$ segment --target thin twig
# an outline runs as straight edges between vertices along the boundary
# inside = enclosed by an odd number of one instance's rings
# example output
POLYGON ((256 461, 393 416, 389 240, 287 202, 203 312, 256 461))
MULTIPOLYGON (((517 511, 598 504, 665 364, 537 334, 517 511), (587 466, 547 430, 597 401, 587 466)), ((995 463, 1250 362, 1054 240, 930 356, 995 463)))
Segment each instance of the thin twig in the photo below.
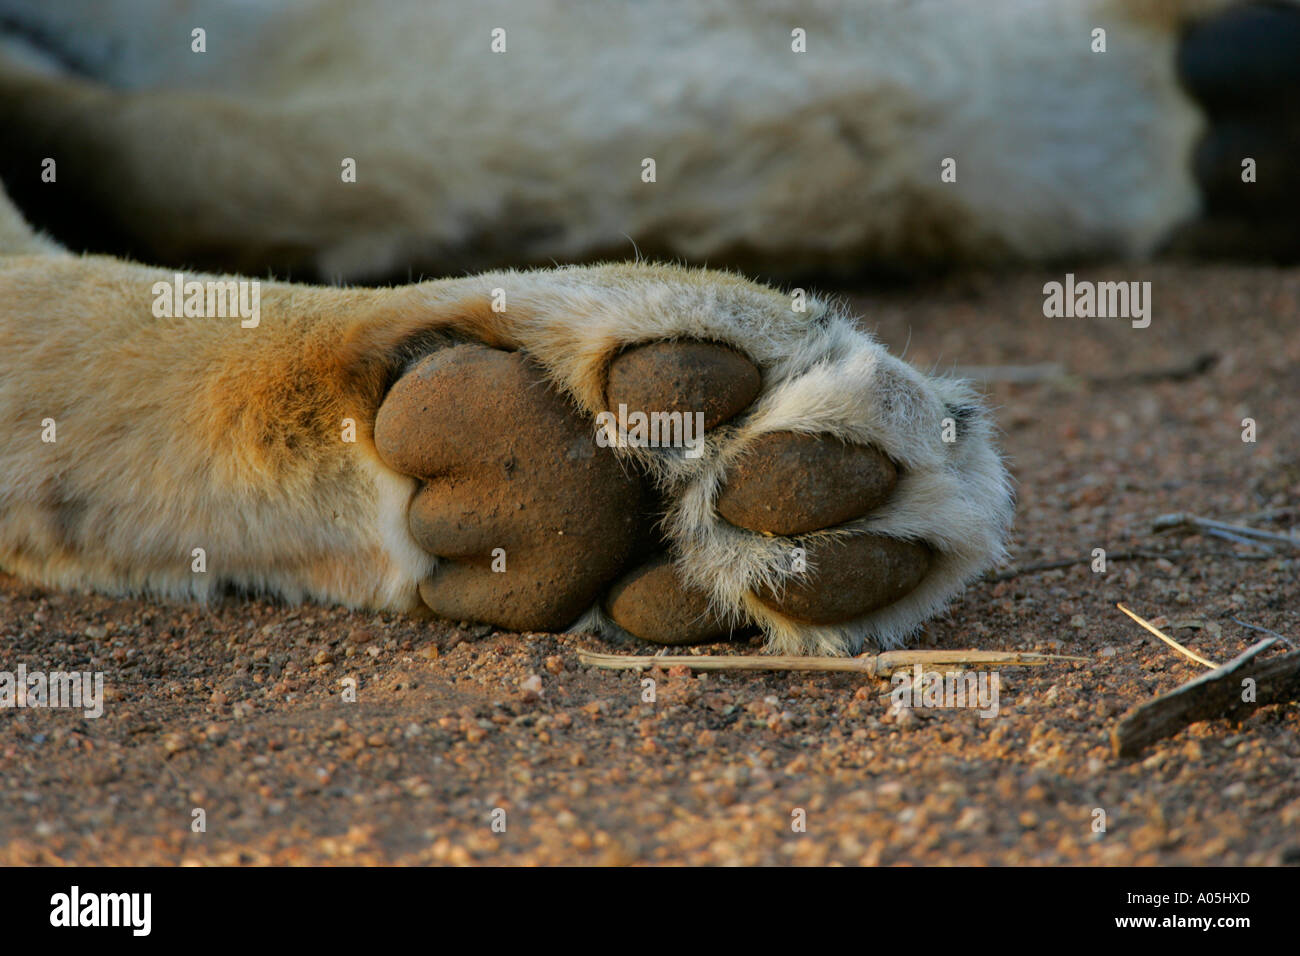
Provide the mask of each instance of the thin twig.
MULTIPOLYGON (((1231 558, 1241 560, 1265 560, 1271 555, 1263 554, 1228 552, 1198 552, 1178 550, 1156 551, 1141 549, 1133 549, 1106 554, 1106 561, 1146 560, 1171 559, 1197 556, 1203 553, 1211 556, 1231 558)), ((983 580, 993 583, 1009 580, 1026 574, 1090 563, 1094 558, 1090 555, 1067 558, 1051 559, 1011 568, 1000 572, 986 574, 983 580)))
POLYGON ((1239 521, 1273 521, 1293 517, 1298 509, 1291 507, 1283 506, 1245 514, 1237 516, 1239 521))
POLYGON ((1144 619, 1132 611, 1120 602, 1115 606, 1147 630, 1161 639, 1168 645, 1189 658, 1211 669, 1216 669, 1218 665, 1197 654, 1166 635, 1148 621, 1144 619))
POLYGON ((581 664, 604 669, 638 669, 680 666, 695 670, 708 671, 738 670, 745 671, 831 671, 864 673, 871 677, 884 677, 898 670, 920 665, 932 669, 960 665, 971 667, 1015 666, 1042 666, 1053 660, 1087 662, 1087 658, 1033 652, 958 650, 891 651, 851 658, 834 658, 795 656, 689 655, 624 655, 599 653, 578 649, 581 664))
POLYGON ((1153 530, 1158 532, 1169 531, 1190 527, 1202 532, 1216 531, 1239 535, 1248 538, 1279 542, 1300 549, 1300 537, 1261 530, 1244 525, 1233 524, 1186 513, 1174 513, 1160 516, 1153 521, 1153 530))
POLYGON ((1005 382, 1017 384, 1034 384, 1044 382, 1084 381, 1094 385, 1108 385, 1124 383, 1146 383, 1167 380, 1181 381, 1205 373, 1218 362, 1217 353, 1202 353, 1182 362, 1155 368, 1146 368, 1099 375, 1074 375, 1059 363, 1043 363, 1032 365, 994 366, 961 366, 953 368, 952 375, 984 382, 1005 382))
POLYGON ((1126 382, 1147 383, 1165 380, 1181 381, 1201 375, 1213 368, 1218 363, 1218 353, 1208 352, 1196 355, 1189 360, 1165 366, 1106 374, 1089 376, 1089 381, 1093 384, 1112 384, 1126 382))
MULTIPOLYGON (((1026 565, 1014 567, 1000 572, 987 574, 985 580, 994 583, 1011 579, 1026 574, 1090 563, 1093 559, 1092 555, 1039 561, 1026 565)), ((1154 559, 1168 556, 1164 553, 1130 550, 1107 555, 1106 561, 1142 559, 1154 559)), ((1179 557, 1181 553, 1174 552, 1179 557)))
POLYGON ((1272 555, 1273 549, 1260 541, 1245 537, 1236 533, 1217 528, 1209 527, 1203 529, 1205 534, 1259 549, 1272 555))
POLYGON ((1289 637, 1271 629, 1245 622, 1233 617, 1233 621, 1246 628, 1271 635, 1279 639, 1293 649, 1297 646, 1289 637))

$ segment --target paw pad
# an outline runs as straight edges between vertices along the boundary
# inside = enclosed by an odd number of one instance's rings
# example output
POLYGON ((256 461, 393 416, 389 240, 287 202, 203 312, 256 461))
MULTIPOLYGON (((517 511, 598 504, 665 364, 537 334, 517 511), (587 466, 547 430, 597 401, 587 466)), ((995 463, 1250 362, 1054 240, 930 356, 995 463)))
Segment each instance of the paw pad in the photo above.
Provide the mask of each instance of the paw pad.
POLYGON ((869 447, 846 444, 832 438, 787 432, 762 435, 747 448, 743 457, 728 469, 727 480, 717 502, 718 512, 732 525, 772 535, 796 535, 839 525, 870 512, 884 503, 897 482, 897 470, 885 455, 869 447))

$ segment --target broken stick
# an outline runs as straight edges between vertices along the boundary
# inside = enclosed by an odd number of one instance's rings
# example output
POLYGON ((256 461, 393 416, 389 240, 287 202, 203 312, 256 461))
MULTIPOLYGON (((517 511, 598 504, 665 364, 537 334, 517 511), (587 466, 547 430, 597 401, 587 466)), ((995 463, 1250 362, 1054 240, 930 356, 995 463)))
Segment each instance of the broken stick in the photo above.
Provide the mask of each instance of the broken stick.
POLYGON ((1054 659, 1087 662, 1087 658, 1026 652, 921 650, 917 651, 892 651, 850 658, 829 658, 798 656, 690 655, 630 655, 604 654, 578 649, 581 664, 606 669, 637 669, 680 666, 703 671, 830 671, 864 673, 870 677, 887 677, 895 671, 921 665, 924 670, 948 667, 1041 666, 1054 659))
POLYGON ((1112 729, 1111 740, 1114 753, 1122 758, 1135 756, 1153 742, 1171 736, 1190 724, 1202 720, 1238 717, 1260 706, 1300 698, 1300 651, 1294 651, 1262 662, 1255 659, 1260 653, 1279 642, 1270 636, 1224 665, 1130 710, 1112 729), (1247 678, 1254 680, 1254 693, 1251 700, 1244 700, 1243 683, 1247 678))

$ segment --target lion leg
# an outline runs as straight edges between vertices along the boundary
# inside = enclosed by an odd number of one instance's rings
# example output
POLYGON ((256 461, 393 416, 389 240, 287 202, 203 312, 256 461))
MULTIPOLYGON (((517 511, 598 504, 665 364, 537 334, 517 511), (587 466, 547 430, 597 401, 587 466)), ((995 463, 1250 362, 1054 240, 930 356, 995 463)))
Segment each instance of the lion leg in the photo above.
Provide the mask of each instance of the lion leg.
MULTIPOLYGON (((606 589, 643 566, 670 562, 680 588, 665 592, 663 620, 689 623, 641 630, 651 640, 703 639, 727 627, 759 626, 777 651, 832 654, 901 640, 999 555, 1011 514, 1008 484, 980 404, 962 383, 927 378, 889 355, 845 315, 814 298, 802 314, 781 293, 719 273, 640 265, 497 273, 386 290, 346 290, 263 283, 258 320, 168 314, 175 276, 163 270, 94 257, 9 256, 0 261, 6 349, 1 354, 0 565, 47 584, 207 598, 230 588, 379 608, 433 610, 523 629, 640 627, 606 589), (604 418, 630 402, 706 424, 683 441, 638 442, 604 418), (702 601, 709 613, 695 628, 688 610, 702 601)), ((183 276, 191 282, 245 282, 233 277, 183 276)))

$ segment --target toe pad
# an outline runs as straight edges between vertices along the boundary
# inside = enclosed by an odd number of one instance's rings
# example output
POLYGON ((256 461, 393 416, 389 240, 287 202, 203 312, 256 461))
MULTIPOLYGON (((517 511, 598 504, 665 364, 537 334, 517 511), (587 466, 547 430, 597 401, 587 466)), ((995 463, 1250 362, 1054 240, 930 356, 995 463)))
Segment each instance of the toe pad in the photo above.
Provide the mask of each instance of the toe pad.
POLYGON ((795 535, 835 526, 867 514, 885 502, 897 482, 897 471, 887 457, 870 447, 844 444, 836 439, 788 432, 767 434, 754 441, 740 460, 729 469, 727 482, 717 501, 718 512, 732 525, 772 535, 795 535))

